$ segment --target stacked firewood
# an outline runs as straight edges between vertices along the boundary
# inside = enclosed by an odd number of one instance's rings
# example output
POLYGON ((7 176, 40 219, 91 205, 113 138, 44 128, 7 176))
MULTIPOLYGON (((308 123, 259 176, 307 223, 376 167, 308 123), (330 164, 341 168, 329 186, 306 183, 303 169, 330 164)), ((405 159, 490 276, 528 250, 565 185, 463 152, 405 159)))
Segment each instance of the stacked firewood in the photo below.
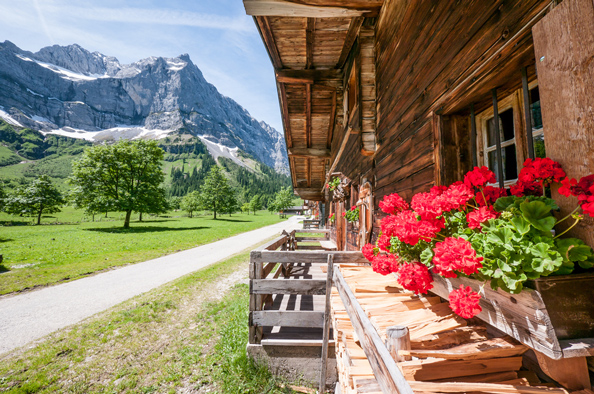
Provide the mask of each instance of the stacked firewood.
MULTIPOLYGON (((529 349, 510 337, 488 333, 486 327, 475 322, 471 324, 453 313, 446 302, 436 296, 418 296, 401 288, 391 276, 383 277, 373 272, 370 267, 340 266, 341 272, 365 312, 385 342, 387 328, 395 325, 409 327, 411 350, 402 350, 397 354, 406 361, 398 362, 398 366, 415 393, 463 392, 514 393, 564 393, 568 392, 550 383, 542 383, 534 372, 522 370, 522 354, 529 349)), ((332 295, 332 321, 336 343, 335 347, 340 390, 341 394, 362 393, 381 393, 366 355, 359 342, 339 295, 334 288, 332 295)))

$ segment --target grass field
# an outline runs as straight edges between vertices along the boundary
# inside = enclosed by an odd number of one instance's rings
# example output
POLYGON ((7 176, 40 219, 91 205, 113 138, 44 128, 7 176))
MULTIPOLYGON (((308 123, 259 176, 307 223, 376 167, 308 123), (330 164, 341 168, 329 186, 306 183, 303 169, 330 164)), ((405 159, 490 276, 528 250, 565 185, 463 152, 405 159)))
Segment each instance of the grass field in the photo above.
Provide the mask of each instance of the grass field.
POLYGON ((15 394, 28 393, 217 393, 260 394, 293 393, 284 384, 270 373, 267 368, 255 364, 246 357, 248 289, 246 284, 232 285, 247 277, 249 253, 245 252, 228 260, 208 267, 132 299, 68 329, 52 334, 41 344, 28 350, 12 352, 0 358, 0 392, 15 394))
POLYGON ((41 226, 26 225, 31 221, 25 218, 23 222, 10 222, 10 217, 5 214, 0 215, 0 222, 5 224, 0 229, 0 252, 3 256, 3 261, 0 267, 0 295, 78 278, 109 268, 143 261, 211 242, 281 221, 278 216, 262 210, 256 215, 237 214, 221 216, 218 220, 213 220, 211 215, 191 218, 172 216, 183 214, 175 211, 169 218, 145 218, 144 222, 132 221, 130 229, 122 229, 123 214, 110 214, 107 219, 97 215, 95 222, 86 221, 81 223, 82 212, 69 208, 58 214, 44 217, 41 226), (71 224, 49 224, 51 223, 73 223, 71 224))

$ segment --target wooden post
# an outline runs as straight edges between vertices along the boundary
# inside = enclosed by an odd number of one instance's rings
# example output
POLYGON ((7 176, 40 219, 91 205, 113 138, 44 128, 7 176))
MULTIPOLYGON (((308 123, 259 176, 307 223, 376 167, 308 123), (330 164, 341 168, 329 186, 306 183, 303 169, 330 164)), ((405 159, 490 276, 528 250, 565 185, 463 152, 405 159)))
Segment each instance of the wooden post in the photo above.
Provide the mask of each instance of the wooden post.
POLYGON ((321 368, 319 390, 319 394, 326 393, 327 364, 328 352, 330 321, 331 294, 333 277, 333 254, 328 254, 326 289, 325 309, 324 316, 323 339, 321 362, 321 368))
MULTIPOLYGON (((494 113, 494 127, 496 148, 497 166, 499 188, 504 188, 504 179, 502 158, 501 149, 501 140, 499 124, 498 104, 497 97, 497 90, 496 88, 492 90, 492 94, 494 113)), ((488 152, 487 154, 486 161, 489 164, 488 152)))
POLYGON ((396 362, 408 361, 412 359, 410 355, 402 356, 397 353, 401 350, 411 350, 410 336, 408 327, 404 326, 391 326, 386 329, 386 346, 388 350, 396 362))
POLYGON ((470 150, 472 159, 473 167, 478 166, 477 149, 477 136, 476 125, 475 112, 474 103, 472 103, 470 108, 471 108, 471 123, 470 146, 470 150))
POLYGON ((528 68, 524 67, 521 69, 522 77, 523 99, 524 103, 525 123, 526 128, 527 146, 528 154, 529 158, 534 159, 535 155, 533 144, 532 127, 532 122, 530 108, 530 93, 528 84, 527 73, 527 69, 528 68))

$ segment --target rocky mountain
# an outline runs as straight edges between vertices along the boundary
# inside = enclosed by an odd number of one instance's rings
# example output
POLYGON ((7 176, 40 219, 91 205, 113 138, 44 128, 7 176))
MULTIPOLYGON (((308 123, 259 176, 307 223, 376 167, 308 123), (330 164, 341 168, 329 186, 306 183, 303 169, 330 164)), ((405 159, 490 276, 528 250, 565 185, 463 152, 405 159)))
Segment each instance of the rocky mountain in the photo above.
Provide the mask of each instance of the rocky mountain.
POLYGON ((11 123, 49 133, 96 141, 141 138, 162 138, 173 133, 190 134, 200 137, 214 157, 222 155, 239 163, 239 149, 281 173, 288 173, 288 160, 283 135, 263 122, 259 122, 235 101, 220 94, 214 86, 206 81, 203 74, 186 53, 175 58, 152 57, 130 64, 120 64, 116 58, 89 51, 77 45, 46 47, 35 53, 22 50, 8 40, 0 44, 0 117, 11 123))

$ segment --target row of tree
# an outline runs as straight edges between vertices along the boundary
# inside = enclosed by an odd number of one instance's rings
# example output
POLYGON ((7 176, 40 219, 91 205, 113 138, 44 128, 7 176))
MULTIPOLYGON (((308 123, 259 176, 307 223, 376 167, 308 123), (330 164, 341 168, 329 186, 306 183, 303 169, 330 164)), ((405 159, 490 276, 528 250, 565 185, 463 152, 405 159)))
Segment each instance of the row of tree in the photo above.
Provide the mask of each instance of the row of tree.
MULTIPOLYGON (((155 141, 138 141, 123 141, 110 145, 98 145, 86 149, 81 159, 73 163, 73 172, 67 183, 73 186, 68 195, 74 206, 94 215, 103 212, 125 212, 124 228, 129 228, 132 212, 160 214, 171 208, 163 186, 164 176, 161 167, 164 152, 155 141)), ((181 199, 180 208, 192 215, 197 210, 208 210, 213 212, 215 220, 218 213, 233 213, 240 209, 245 212, 261 210, 263 203, 260 196, 256 195, 247 203, 240 207, 237 196, 219 167, 215 164, 210 169, 199 191, 190 192, 181 199)), ((56 213, 66 200, 46 176, 42 175, 28 185, 19 186, 8 196, 4 198, 5 210, 10 213, 31 216, 36 215, 38 225, 43 213, 56 213)), ((280 190, 275 196, 272 202, 268 201, 268 209, 282 211, 291 205, 291 190, 287 187, 280 190)))

